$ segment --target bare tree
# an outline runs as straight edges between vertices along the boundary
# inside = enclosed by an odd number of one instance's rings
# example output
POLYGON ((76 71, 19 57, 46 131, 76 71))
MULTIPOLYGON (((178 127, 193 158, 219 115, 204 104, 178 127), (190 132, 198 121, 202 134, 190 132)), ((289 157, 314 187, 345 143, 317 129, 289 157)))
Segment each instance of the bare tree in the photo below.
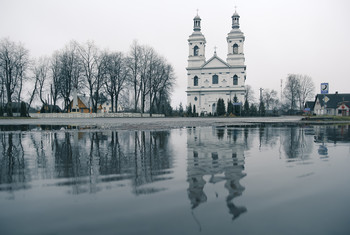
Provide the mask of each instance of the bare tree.
POLYGON ((39 81, 38 78, 35 73, 35 69, 33 67, 33 74, 34 74, 31 79, 31 84, 34 80, 34 86, 32 90, 30 91, 32 92, 28 92, 29 98, 28 105, 26 111, 27 115, 29 114, 29 110, 33 101, 34 100, 37 93, 37 89, 39 81))
POLYGON ((48 87, 44 87, 46 86, 49 68, 48 63, 48 59, 46 58, 40 58, 35 64, 33 68, 33 72, 35 77, 35 81, 38 82, 39 88, 39 98, 42 104, 42 106, 47 106, 49 102, 49 100, 44 97, 44 90, 48 87))
POLYGON ((24 48, 22 44, 13 42, 6 38, 0 40, 0 78, 5 87, 6 91, 7 105, 8 106, 7 111, 7 116, 13 116, 12 107, 11 102, 12 104, 13 95, 17 93, 17 100, 20 101, 22 89, 23 81, 29 62, 29 54, 28 50, 24 48))
POLYGON ((297 101, 298 100, 300 85, 300 80, 297 74, 288 74, 286 85, 283 92, 285 97, 289 102, 290 106, 291 111, 295 110, 297 101))
POLYGON ((123 55, 122 53, 118 52, 116 53, 112 53, 108 54, 107 59, 107 76, 105 80, 105 88, 111 99, 112 108, 112 112, 114 112, 114 106, 117 113, 118 109, 119 96, 121 92, 124 88, 126 84, 127 76, 128 78, 129 72, 128 68, 126 65, 126 59, 123 55))
POLYGON ((297 75, 299 79, 300 87, 298 91, 298 95, 300 110, 302 110, 304 106, 307 99, 312 99, 314 95, 315 87, 311 77, 307 75, 297 75))
POLYGON ((141 89, 140 90, 141 65, 141 58, 142 52, 140 44, 139 46, 137 42, 135 40, 131 46, 128 58, 128 67, 130 71, 130 75, 129 79, 134 93, 134 110, 136 113, 138 106, 138 105, 141 89))
POLYGON ((262 98, 266 108, 266 110, 272 110, 272 109, 277 107, 278 103, 279 103, 277 95, 277 91, 268 89, 264 89, 264 91, 262 95, 262 98))
POLYGON ((107 52, 103 52, 99 54, 98 54, 95 59, 97 65, 97 69, 95 82, 94 91, 94 95, 92 99, 93 101, 93 108, 96 113, 97 111, 98 104, 100 101, 100 92, 104 84, 104 81, 106 77, 107 73, 107 58, 108 54, 107 52))
POLYGON ((245 101, 248 101, 250 103, 254 103, 255 101, 254 91, 251 86, 252 85, 246 85, 245 88, 245 93, 244 97, 245 101))
POLYGON ((57 112, 56 108, 57 100, 59 99, 60 91, 60 83, 61 63, 61 56, 59 52, 55 52, 52 57, 51 60, 51 62, 49 66, 51 71, 50 88, 50 93, 52 101, 53 107, 52 113, 53 112, 57 112))
POLYGON ((162 106, 166 105, 169 106, 170 104, 170 94, 171 94, 175 79, 174 71, 173 67, 169 64, 163 59, 162 59, 158 65, 157 73, 154 77, 152 89, 152 93, 153 97, 151 104, 151 111, 154 106, 155 103, 156 105, 155 109, 159 112, 161 111, 162 106))
POLYGON ((79 57, 77 53, 76 43, 74 42, 69 43, 62 52, 60 58, 61 62, 60 77, 59 76, 60 84, 60 94, 64 100, 64 111, 68 112, 70 101, 71 93, 73 89, 78 89, 80 84, 80 77, 82 69, 81 70, 81 65, 79 57))
POLYGON ((145 108, 146 98, 149 94, 151 90, 152 77, 155 75, 157 59, 158 55, 156 53, 153 48, 144 46, 142 47, 141 74, 140 86, 141 90, 141 113, 145 113, 145 108))
POLYGON ((106 52, 102 52, 97 48, 93 42, 89 41, 83 45, 77 44, 78 51, 81 61, 83 71, 83 75, 86 82, 86 86, 89 91, 93 112, 97 112, 97 109, 99 100, 99 96, 103 83, 104 78, 106 73, 106 60, 107 54, 106 52))

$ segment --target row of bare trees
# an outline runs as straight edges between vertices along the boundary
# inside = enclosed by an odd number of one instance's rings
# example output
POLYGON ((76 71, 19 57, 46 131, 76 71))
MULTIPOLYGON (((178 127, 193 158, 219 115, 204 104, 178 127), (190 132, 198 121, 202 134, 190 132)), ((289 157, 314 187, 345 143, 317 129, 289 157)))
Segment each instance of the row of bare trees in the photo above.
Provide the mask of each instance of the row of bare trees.
MULTIPOLYGON (((17 101, 28 100, 29 106, 36 98, 43 106, 50 106, 56 108, 60 100, 64 103, 64 111, 67 112, 75 89, 81 94, 88 94, 90 98, 90 103, 93 112, 97 112, 101 96, 108 96, 112 105, 111 112, 116 112, 122 93, 126 96, 125 100, 131 105, 133 111, 148 112, 161 112, 162 106, 166 105, 170 106, 170 95, 175 79, 173 67, 151 47, 138 44, 137 40, 133 42, 128 53, 114 52, 99 49, 94 43, 89 41, 83 44, 73 41, 69 43, 62 49, 55 52, 50 58, 44 57, 34 60, 29 59, 29 52, 21 44, 13 42, 6 38, 0 40, 0 80, 2 85, 1 94, 1 103, 11 108, 11 102, 17 101), (22 94, 23 85, 26 81, 30 86, 26 94, 22 94)), ((12 109, 7 107, 7 116, 12 116, 12 109)))
POLYGON ((250 85, 246 85, 246 91, 244 99, 244 106, 243 108, 245 113, 255 113, 254 109, 258 108, 257 112, 261 115, 267 110, 277 113, 279 109, 283 113, 287 112, 293 114, 304 109, 305 102, 309 100, 314 100, 315 85, 311 77, 307 75, 297 74, 288 74, 286 80, 286 84, 283 90, 283 98, 282 100, 278 98, 278 93, 276 90, 267 88, 261 89, 260 94, 259 104, 255 103, 254 91, 250 85))

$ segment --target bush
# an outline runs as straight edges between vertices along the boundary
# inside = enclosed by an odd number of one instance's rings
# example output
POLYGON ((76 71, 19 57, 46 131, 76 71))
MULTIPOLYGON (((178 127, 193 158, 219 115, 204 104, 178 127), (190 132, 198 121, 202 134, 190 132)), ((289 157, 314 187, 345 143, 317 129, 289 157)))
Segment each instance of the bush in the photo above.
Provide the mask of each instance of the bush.
POLYGON ((21 103, 20 110, 20 116, 23 117, 27 117, 27 108, 25 102, 22 101, 21 103))

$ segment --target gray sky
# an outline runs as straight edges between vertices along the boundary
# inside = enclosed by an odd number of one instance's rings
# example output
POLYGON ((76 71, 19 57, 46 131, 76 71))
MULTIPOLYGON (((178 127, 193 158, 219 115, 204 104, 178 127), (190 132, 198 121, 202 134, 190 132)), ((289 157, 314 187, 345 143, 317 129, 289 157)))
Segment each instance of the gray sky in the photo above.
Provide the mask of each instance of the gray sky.
POLYGON ((289 73, 305 74, 312 77, 318 93, 321 82, 330 82, 330 92, 350 93, 350 0, 238 0, 234 1, 224 0, 178 0, 174 1, 156 0, 17 0, 0 0, 0 38, 7 37, 14 41, 21 41, 30 51, 31 57, 50 56, 54 51, 62 48, 72 39, 82 42, 92 40, 102 49, 127 52, 132 41, 136 39, 142 44, 152 46, 174 66, 177 80, 172 99, 174 106, 182 102, 186 104, 187 75, 186 71, 188 51, 187 39, 192 32, 193 20, 197 8, 202 19, 202 32, 207 39, 206 58, 210 59, 217 45, 217 55, 226 61, 227 51, 226 37, 231 29, 231 17, 237 4, 237 11, 240 15, 240 26, 246 37, 245 48, 247 71, 246 83, 252 86, 257 96, 259 87, 280 90, 280 80, 286 78, 289 73))

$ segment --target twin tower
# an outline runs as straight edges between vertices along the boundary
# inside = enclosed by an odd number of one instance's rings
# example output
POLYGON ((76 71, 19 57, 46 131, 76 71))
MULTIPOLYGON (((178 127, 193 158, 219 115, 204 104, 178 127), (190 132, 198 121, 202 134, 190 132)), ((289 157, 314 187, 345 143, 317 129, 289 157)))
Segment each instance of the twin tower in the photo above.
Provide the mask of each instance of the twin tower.
POLYGON ((234 103, 234 97, 237 96, 237 103, 244 103, 246 71, 244 52, 244 45, 245 37, 240 28, 239 21, 240 17, 236 11, 232 17, 232 28, 227 37, 228 52, 226 62, 218 57, 215 50, 214 55, 208 60, 206 60, 205 53, 206 40, 201 31, 201 18, 197 15, 194 19, 193 33, 188 38, 189 51, 187 73, 188 77, 187 96, 187 105, 195 106, 196 113, 206 115, 216 113, 217 100, 220 98, 224 99, 227 108, 227 103, 230 99, 234 103))

